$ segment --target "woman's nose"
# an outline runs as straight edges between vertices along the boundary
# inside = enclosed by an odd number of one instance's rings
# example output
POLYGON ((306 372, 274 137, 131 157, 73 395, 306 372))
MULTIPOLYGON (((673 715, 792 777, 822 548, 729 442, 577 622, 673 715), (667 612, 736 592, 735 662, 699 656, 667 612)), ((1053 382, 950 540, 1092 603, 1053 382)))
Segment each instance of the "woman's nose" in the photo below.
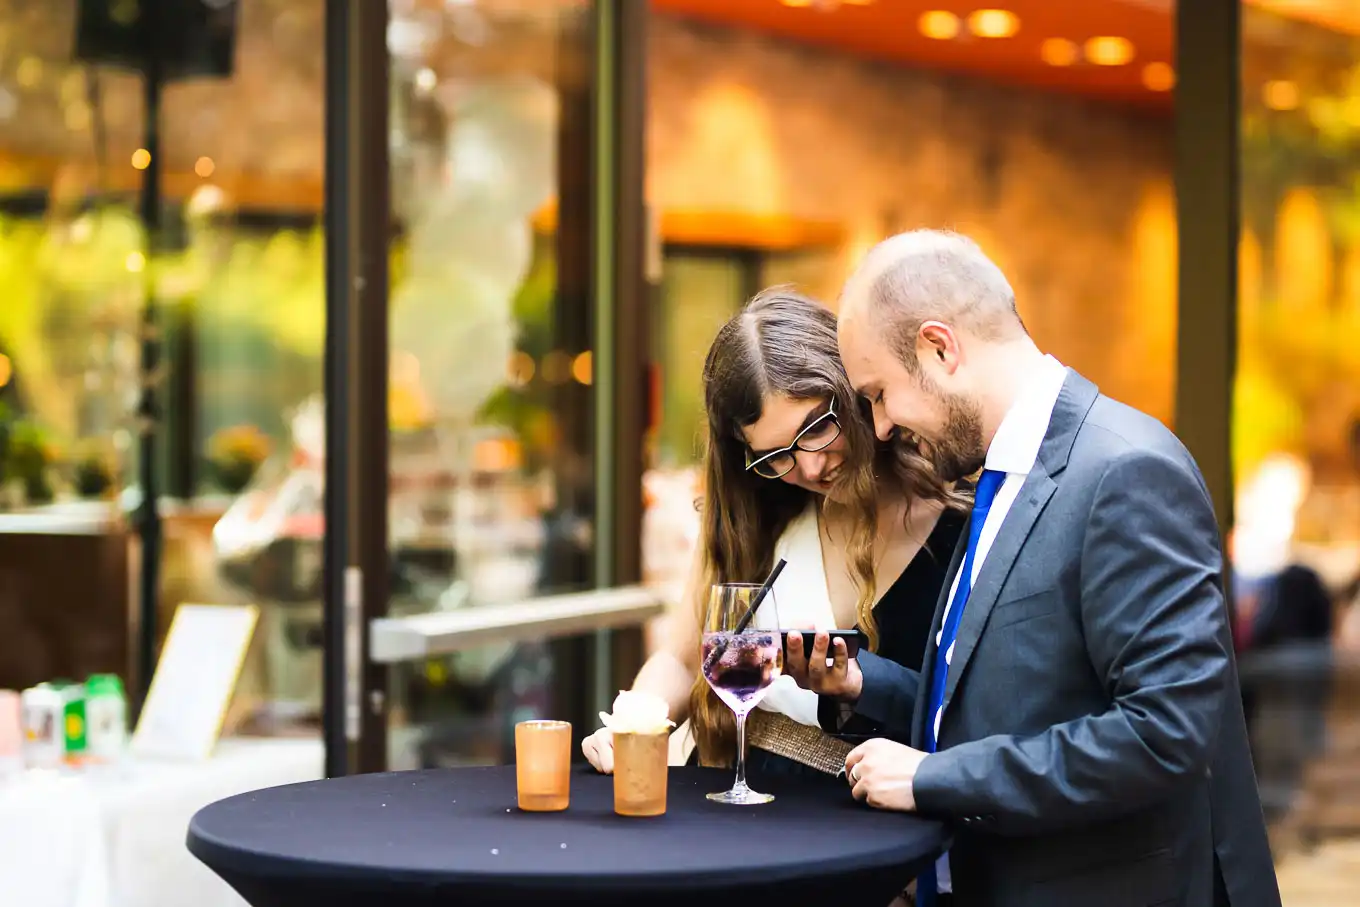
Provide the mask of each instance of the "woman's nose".
POLYGON ((814 483, 819 482, 824 471, 826 462, 826 455, 822 452, 813 452, 798 450, 795 455, 799 469, 807 482, 814 483))

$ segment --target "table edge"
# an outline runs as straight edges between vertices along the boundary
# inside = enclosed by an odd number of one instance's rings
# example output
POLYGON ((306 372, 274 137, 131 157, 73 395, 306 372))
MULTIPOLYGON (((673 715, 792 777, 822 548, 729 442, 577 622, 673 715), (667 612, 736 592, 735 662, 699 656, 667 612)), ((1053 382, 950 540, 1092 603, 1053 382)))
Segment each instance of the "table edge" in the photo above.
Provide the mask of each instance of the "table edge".
MULTIPOLYGON (((250 879, 322 879, 361 882, 381 877, 388 886, 405 887, 505 885, 510 879, 514 891, 536 892, 578 885, 585 876, 580 873, 518 874, 512 877, 494 872, 403 867, 385 867, 361 863, 342 863, 258 850, 236 841, 227 842, 201 827, 204 815, 223 803, 260 793, 254 790, 229 796, 196 810, 189 823, 184 844, 191 854, 220 877, 218 867, 250 879)), ((903 846, 887 839, 849 866, 843 857, 793 861, 776 870, 761 869, 762 876, 771 883, 803 881, 810 878, 894 867, 917 874, 951 846, 952 832, 945 820, 913 814, 899 813, 900 818, 931 831, 929 846, 915 854, 907 853, 903 846)), ((644 876, 659 885, 694 891, 731 886, 732 868, 702 872, 687 870, 592 876, 598 889, 631 888, 644 876)), ((277 787, 319 784, 331 779, 315 779, 277 787)), ((485 769, 503 771, 514 767, 488 765, 485 769)), ((385 772, 381 775, 398 775, 406 772, 385 772)))
MULTIPOLYGON (((381 878, 386 888, 427 888, 431 886, 497 885, 509 892, 545 892, 578 886, 583 878, 590 878, 597 890, 635 890, 638 880, 644 877, 656 885, 683 890, 721 889, 731 887, 732 870, 647 872, 602 876, 520 873, 513 876, 488 872, 449 871, 371 866, 287 857, 224 843, 198 827, 197 813, 189 824, 185 845, 191 854, 220 877, 220 868, 253 879, 325 880, 362 882, 381 878)), ((930 848, 916 855, 894 854, 889 844, 848 868, 842 860, 801 860, 776 869, 761 869, 762 880, 768 884, 799 882, 811 878, 855 872, 900 868, 905 876, 913 877, 937 860, 952 844, 952 836, 942 821, 912 815, 916 821, 937 827, 938 835, 930 848)))

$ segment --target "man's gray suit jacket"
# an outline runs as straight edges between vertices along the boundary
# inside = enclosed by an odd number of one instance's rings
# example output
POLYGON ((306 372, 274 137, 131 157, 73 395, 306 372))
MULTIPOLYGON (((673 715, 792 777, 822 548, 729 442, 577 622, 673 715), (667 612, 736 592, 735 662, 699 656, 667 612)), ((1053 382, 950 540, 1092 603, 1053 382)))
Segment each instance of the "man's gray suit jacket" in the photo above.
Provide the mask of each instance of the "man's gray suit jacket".
MULTIPOLYGON (((1101 395, 1092 383, 1069 370, 1039 455, 981 567, 960 623, 945 694, 938 753, 928 756, 913 781, 919 811, 951 819, 956 833, 950 854, 954 896, 960 905, 1144 907, 1150 905, 1280 907, 1247 739, 1223 591, 1221 542, 1208 492, 1193 458, 1162 423, 1101 395)), ((927 698, 943 606, 968 541, 965 532, 941 593, 921 675, 867 653, 859 659, 865 684, 855 710, 920 749, 923 745, 927 698)))

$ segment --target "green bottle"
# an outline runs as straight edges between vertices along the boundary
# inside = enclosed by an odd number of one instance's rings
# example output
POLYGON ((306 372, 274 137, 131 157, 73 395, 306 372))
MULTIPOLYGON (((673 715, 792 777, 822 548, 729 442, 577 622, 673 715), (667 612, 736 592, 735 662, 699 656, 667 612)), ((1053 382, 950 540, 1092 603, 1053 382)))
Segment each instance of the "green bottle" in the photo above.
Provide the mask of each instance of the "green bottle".
POLYGON ((90 757, 103 762, 116 761, 121 757, 126 746, 127 734, 127 702, 121 679, 115 674, 97 674, 90 676, 85 685, 85 700, 84 713, 86 728, 86 743, 90 757))
POLYGON ((84 685, 63 679, 59 679, 52 682, 51 686, 61 695, 63 704, 62 724, 65 743, 65 757, 68 762, 80 762, 85 758, 87 746, 86 701, 84 685))

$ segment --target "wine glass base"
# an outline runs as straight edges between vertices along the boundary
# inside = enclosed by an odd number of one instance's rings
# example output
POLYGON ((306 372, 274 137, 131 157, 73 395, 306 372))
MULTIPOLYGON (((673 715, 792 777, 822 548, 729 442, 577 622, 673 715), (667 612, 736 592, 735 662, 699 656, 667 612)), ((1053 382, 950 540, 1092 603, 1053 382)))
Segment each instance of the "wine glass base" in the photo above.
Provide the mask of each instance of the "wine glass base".
POLYGON ((735 789, 718 793, 710 793, 706 795, 707 799, 716 802, 731 805, 756 805, 771 802, 776 798, 772 795, 756 792, 749 789, 742 790, 735 789))

